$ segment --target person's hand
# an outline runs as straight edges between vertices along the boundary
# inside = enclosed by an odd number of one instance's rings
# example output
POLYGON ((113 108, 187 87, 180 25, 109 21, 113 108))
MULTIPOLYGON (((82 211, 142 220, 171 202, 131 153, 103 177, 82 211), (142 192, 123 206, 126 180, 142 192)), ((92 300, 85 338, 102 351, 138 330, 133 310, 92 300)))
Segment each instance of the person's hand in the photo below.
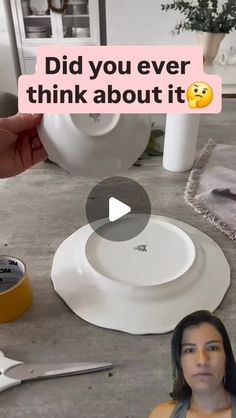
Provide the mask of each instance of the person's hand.
POLYGON ((15 115, 7 118, 0 118, 0 178, 7 178, 21 173, 35 164, 47 158, 47 154, 37 134, 36 127, 40 122, 42 115, 23 114, 19 113, 15 115))

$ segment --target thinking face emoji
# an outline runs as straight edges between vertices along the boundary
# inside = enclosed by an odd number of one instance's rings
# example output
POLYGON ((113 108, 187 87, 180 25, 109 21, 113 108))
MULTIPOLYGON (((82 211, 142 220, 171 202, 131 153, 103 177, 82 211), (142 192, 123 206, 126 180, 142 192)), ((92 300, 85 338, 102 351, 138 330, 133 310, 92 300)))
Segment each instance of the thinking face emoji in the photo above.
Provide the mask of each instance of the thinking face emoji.
POLYGON ((211 102, 213 98, 213 91, 210 85, 206 83, 201 81, 202 82, 195 82, 194 84, 190 85, 187 91, 187 97, 190 109, 191 108, 200 108, 208 106, 211 102))

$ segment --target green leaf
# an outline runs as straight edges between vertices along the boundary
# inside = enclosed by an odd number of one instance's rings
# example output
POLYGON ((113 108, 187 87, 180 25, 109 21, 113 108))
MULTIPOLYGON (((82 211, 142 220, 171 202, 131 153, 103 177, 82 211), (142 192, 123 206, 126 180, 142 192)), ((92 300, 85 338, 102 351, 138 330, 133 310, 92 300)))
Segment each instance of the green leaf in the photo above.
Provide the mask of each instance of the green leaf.
POLYGON ((227 33, 236 29, 236 0, 227 0, 222 6, 220 10, 218 6, 218 0, 198 0, 198 4, 196 6, 192 6, 192 1, 182 0, 172 0, 167 4, 161 4, 161 10, 166 11, 178 11, 185 16, 185 21, 175 25, 174 30, 170 33, 174 34, 178 34, 182 31, 189 30, 193 30, 218 33, 219 32, 227 33))

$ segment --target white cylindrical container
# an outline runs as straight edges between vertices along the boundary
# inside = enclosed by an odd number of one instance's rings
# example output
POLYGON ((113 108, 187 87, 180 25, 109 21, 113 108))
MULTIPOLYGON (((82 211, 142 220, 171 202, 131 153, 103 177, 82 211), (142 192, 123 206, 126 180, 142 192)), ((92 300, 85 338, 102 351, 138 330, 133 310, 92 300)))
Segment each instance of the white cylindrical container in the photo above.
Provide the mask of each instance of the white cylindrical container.
POLYGON ((163 159, 163 167, 167 170, 177 172, 182 172, 190 170, 192 167, 194 162, 197 142, 200 114, 167 114, 166 121, 165 137, 163 159))

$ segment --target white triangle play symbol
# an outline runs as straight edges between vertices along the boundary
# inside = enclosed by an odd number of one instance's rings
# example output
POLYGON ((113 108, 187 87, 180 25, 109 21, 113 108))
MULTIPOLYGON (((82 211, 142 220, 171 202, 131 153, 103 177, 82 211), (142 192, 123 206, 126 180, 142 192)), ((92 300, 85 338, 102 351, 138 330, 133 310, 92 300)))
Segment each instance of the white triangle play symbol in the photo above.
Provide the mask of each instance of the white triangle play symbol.
POLYGON ((130 207, 117 199, 113 197, 109 198, 109 219, 112 223, 113 222, 122 217, 128 213, 131 212, 131 207, 130 207))

